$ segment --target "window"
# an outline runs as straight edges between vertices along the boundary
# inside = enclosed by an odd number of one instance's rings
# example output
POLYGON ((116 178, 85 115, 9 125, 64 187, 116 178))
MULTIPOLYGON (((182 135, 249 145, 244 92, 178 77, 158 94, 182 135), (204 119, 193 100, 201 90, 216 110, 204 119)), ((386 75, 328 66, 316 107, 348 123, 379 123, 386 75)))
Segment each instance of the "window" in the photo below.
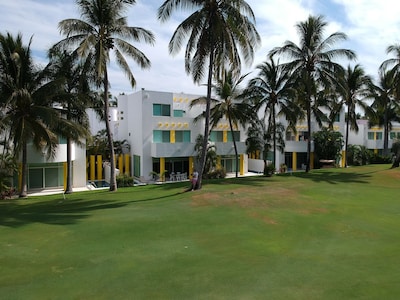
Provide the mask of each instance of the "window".
POLYGON ((170 116, 171 114, 171 112, 170 105, 160 104, 153 104, 153 116, 170 116))
POLYGON ((235 142, 241 141, 240 140, 240 131, 238 131, 230 132, 229 130, 228 135, 228 140, 229 142, 233 142, 232 134, 232 132, 235 140, 235 142))
POLYGON ((308 132, 306 131, 300 131, 299 134, 299 141, 307 141, 308 139, 308 132))
POLYGON ((374 140, 375 139, 374 132, 368 132, 368 140, 374 140))
POLYGON ((223 131, 212 131, 210 134, 210 138, 209 138, 211 142, 223 142, 223 131))
POLYGON ((334 120, 334 122, 340 122, 340 114, 336 114, 338 115, 335 115, 334 120))
POLYGON ((390 132, 390 139, 392 140, 396 140, 394 139, 400 140, 400 132, 390 132))
POLYGON ((376 139, 378 140, 382 140, 383 138, 383 133, 381 132, 376 132, 376 139))
POLYGON ((156 143, 169 143, 170 141, 170 131, 153 130, 153 142, 156 143))
POLYGON ((287 132, 286 133, 286 141, 295 141, 296 139, 295 134, 294 136, 293 132, 289 131, 287 132))
POLYGON ((191 135, 189 130, 185 130, 187 131, 175 131, 175 141, 176 143, 183 142, 190 142, 191 139, 191 135))
POLYGON ((173 110, 173 116, 176 117, 183 117, 184 115, 184 111, 182 110, 173 110))

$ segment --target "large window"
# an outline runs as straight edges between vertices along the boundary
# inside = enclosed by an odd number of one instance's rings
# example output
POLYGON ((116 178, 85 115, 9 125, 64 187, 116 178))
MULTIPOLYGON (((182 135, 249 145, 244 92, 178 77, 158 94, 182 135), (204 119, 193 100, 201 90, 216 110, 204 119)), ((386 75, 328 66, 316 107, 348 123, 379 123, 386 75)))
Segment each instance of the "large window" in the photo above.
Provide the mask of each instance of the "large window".
POLYGON ((374 140, 375 138, 374 132, 368 132, 368 140, 374 140))
POLYGON ((210 134, 210 141, 213 142, 223 142, 223 131, 212 131, 210 134))
POLYGON ((390 139, 393 140, 395 139, 400 140, 400 132, 390 132, 390 139))
POLYGON ((170 105, 162 104, 153 104, 153 116, 171 116, 171 110, 170 105))
POLYGON ((173 116, 176 117, 183 117, 184 115, 184 111, 182 110, 173 110, 173 116))
POLYGON ((234 131, 233 133, 229 131, 227 137, 227 138, 229 142, 233 142, 233 140, 232 136, 234 136, 235 142, 241 141, 240 140, 240 131, 234 131))
POLYGON ((189 130, 184 130, 186 131, 175 131, 175 141, 176 143, 185 142, 189 143, 191 139, 191 134, 189 130))
POLYGON ((169 143, 170 141, 170 131, 154 130, 153 133, 153 142, 156 143, 169 143))

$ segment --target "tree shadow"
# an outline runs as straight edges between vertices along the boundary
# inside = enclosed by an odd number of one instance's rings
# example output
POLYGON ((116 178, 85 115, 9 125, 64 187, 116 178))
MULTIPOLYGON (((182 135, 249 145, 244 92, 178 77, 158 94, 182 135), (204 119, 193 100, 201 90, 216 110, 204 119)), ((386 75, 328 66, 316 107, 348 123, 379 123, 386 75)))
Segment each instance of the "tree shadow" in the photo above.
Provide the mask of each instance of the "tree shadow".
POLYGON ((366 184, 370 182, 371 174, 372 172, 365 173, 353 172, 345 172, 325 171, 317 172, 310 171, 312 172, 296 172, 291 175, 284 175, 287 176, 292 176, 304 179, 308 179, 317 182, 323 182, 332 184, 347 183, 357 183, 366 184))
POLYGON ((24 203, 21 201, 30 201, 27 199, 14 199, 0 204, 0 225, 15 228, 31 223, 40 223, 56 225, 63 225, 74 224, 83 219, 91 216, 91 212, 98 210, 118 208, 126 205, 126 203, 117 202, 114 200, 93 200, 77 199, 71 200, 67 199, 46 201, 28 203, 24 203))

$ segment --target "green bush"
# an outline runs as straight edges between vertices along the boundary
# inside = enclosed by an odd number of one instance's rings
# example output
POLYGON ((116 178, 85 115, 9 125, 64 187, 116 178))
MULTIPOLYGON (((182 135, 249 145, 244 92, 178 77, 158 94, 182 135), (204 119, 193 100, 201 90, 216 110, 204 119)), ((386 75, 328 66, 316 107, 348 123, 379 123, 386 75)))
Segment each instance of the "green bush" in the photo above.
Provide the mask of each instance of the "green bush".
POLYGON ((207 178, 210 179, 214 179, 225 178, 226 176, 226 170, 224 168, 220 167, 215 169, 209 173, 207 174, 207 178))
POLYGON ((263 176, 267 176, 269 177, 273 175, 276 171, 275 167, 273 163, 268 163, 270 164, 265 165, 263 174, 265 175, 263 176))
POLYGON ((391 164, 392 162, 392 156, 385 156, 374 153, 373 153, 370 158, 370 163, 373 164, 391 164))
POLYGON ((130 187, 134 185, 134 181, 133 177, 131 177, 125 174, 121 175, 118 175, 116 178, 117 183, 117 187, 130 187))

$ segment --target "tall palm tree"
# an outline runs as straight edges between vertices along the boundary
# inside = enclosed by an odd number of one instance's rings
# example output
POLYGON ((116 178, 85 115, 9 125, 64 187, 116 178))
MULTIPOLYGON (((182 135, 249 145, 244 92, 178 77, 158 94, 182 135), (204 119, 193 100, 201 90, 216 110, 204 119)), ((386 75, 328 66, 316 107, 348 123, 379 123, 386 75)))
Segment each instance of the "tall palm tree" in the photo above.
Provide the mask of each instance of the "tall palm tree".
POLYGON ((48 79, 49 68, 40 69, 36 69, 31 56, 30 46, 32 38, 27 46, 24 45, 20 33, 15 37, 8 33, 7 35, 0 34, 0 64, 2 72, 0 75, 0 99, 4 99, 4 104, 5 112, 4 116, 0 121, 0 128, 7 127, 10 129, 8 133, 13 144, 13 151, 16 156, 21 154, 22 170, 19 197, 27 197, 27 174, 28 170, 27 159, 27 150, 28 143, 32 143, 34 147, 40 151, 45 151, 49 157, 54 154, 57 144, 57 137, 52 130, 61 120, 56 110, 51 107, 52 98, 58 91, 60 87, 59 83, 48 79))
POLYGON ((72 193, 72 141, 80 146, 82 138, 88 138, 90 135, 88 117, 86 111, 92 101, 92 93, 90 89, 89 75, 86 67, 81 63, 79 63, 77 56, 65 51, 61 53, 49 51, 52 75, 55 80, 61 80, 63 88, 54 100, 60 108, 60 112, 68 121, 69 126, 63 126, 55 130, 67 140, 67 176, 65 194, 72 193))
POLYGON ((207 72, 207 88, 204 136, 199 173, 198 188, 201 188, 206 155, 207 143, 209 138, 211 97, 213 80, 220 78, 227 66, 236 75, 241 73, 241 53, 245 63, 250 65, 254 56, 254 50, 260 43, 260 37, 255 27, 255 17, 253 11, 245 0, 166 0, 160 7, 158 11, 158 17, 162 22, 169 19, 173 11, 180 9, 194 10, 194 12, 177 27, 169 43, 169 50, 171 54, 177 54, 181 50, 183 41, 188 40, 185 52, 185 69, 187 73, 191 74, 195 83, 200 83, 207 72))
MULTIPOLYGON (((238 171, 239 163, 237 146, 234 132, 234 128, 238 128, 241 124, 243 127, 256 117, 256 115, 248 103, 243 101, 243 91, 240 87, 240 85, 248 74, 243 75, 236 79, 231 71, 225 71, 224 77, 218 80, 213 87, 214 90, 219 99, 211 98, 210 121, 210 125, 211 129, 215 128, 222 119, 228 120, 231 135, 235 153, 236 166, 235 171, 236 178, 238 175, 238 171)), ((203 98, 199 98, 192 101, 190 105, 191 107, 200 103, 204 103, 207 99, 203 98)), ((202 113, 201 117, 204 117, 202 113)))
POLYGON ((358 133, 357 116, 357 108, 362 108, 367 115, 371 115, 372 111, 369 106, 365 101, 369 94, 368 90, 372 82, 370 76, 366 75, 364 70, 358 63, 353 67, 349 65, 342 75, 337 82, 337 92, 341 99, 336 103, 335 108, 331 111, 332 115, 330 119, 332 121, 335 119, 332 114, 339 114, 344 105, 347 108, 346 119, 345 153, 344 162, 345 167, 348 167, 347 159, 349 131, 353 130, 358 133))
MULTIPOLYGON (((81 57, 87 60, 93 60, 95 68, 95 76, 97 80, 97 85, 102 87, 104 91, 103 95, 104 101, 104 115, 108 117, 109 109, 109 89, 108 66, 110 63, 110 52, 114 52, 116 62, 128 77, 132 87, 136 86, 136 81, 124 56, 128 56, 132 59, 142 68, 147 68, 151 65, 149 60, 144 53, 127 41, 129 40, 154 44, 155 39, 152 33, 145 29, 138 27, 131 27, 127 25, 127 19, 123 15, 129 6, 135 4, 136 0, 75 0, 81 13, 82 19, 65 19, 59 23, 60 32, 67 37, 55 45, 55 49, 66 49, 78 46, 74 49, 81 57)), ((111 170, 110 179, 110 191, 114 191, 117 189, 115 172, 115 164, 113 144, 113 138, 108 118, 105 119, 108 141, 111 156, 110 161, 111 170)))
POLYGON ((269 56, 268 60, 257 66, 259 71, 258 76, 249 81, 248 86, 245 92, 246 97, 252 102, 256 111, 260 111, 263 110, 263 122, 268 118, 266 132, 269 132, 272 137, 273 164, 276 165, 277 147, 277 141, 278 125, 276 121, 278 116, 284 116, 288 122, 290 128, 294 131, 296 130, 295 125, 297 119, 301 116, 301 112, 296 104, 296 92, 293 85, 293 81, 290 73, 286 70, 274 60, 273 56, 269 56))
POLYGON ((400 121, 400 117, 396 114, 398 110, 399 112, 400 104, 398 100, 399 83, 397 79, 396 70, 394 69, 389 70, 383 69, 379 69, 379 76, 377 84, 371 85, 369 97, 373 99, 371 106, 374 110, 375 115, 369 118, 370 119, 369 124, 383 126, 384 130, 383 137, 383 155, 389 155, 389 135, 392 125, 392 121, 400 121))
POLYGON ((294 73, 302 87, 304 99, 308 130, 306 171, 308 172, 310 168, 311 146, 311 119, 313 102, 316 102, 318 91, 322 90, 317 85, 331 85, 335 80, 335 75, 343 69, 338 63, 334 62, 334 59, 344 57, 350 59, 355 59, 355 53, 348 49, 333 48, 334 44, 340 41, 346 40, 347 36, 341 32, 334 32, 324 39, 324 31, 328 24, 324 20, 323 16, 309 16, 307 20, 296 25, 300 41, 298 45, 291 41, 286 41, 282 47, 274 48, 270 54, 276 54, 288 57, 290 61, 284 65, 286 68, 294 73))

